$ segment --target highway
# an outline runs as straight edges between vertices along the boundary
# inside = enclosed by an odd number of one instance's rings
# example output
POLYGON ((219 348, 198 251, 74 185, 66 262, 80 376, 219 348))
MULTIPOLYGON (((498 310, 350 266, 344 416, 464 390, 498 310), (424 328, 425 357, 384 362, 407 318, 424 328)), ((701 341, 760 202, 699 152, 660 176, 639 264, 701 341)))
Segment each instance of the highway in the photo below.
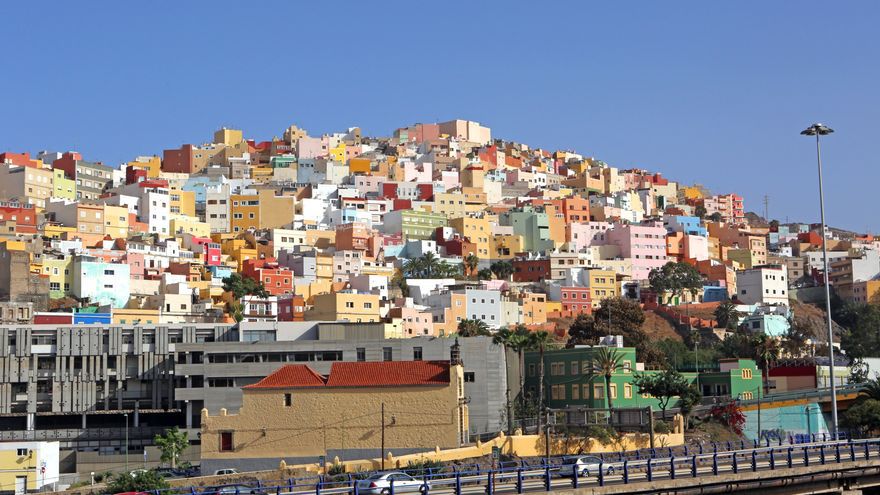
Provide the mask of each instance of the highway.
MULTIPOLYGON (((719 475, 738 475, 747 480, 750 473, 863 461, 876 461, 880 467, 880 439, 819 442, 802 444, 785 444, 699 454, 675 455, 672 450, 662 449, 663 453, 673 452, 672 456, 655 453, 656 457, 646 459, 633 452, 614 454, 615 460, 603 463, 601 472, 614 471, 608 474, 573 478, 562 478, 558 473, 562 458, 553 458, 548 465, 511 465, 492 470, 473 469, 416 476, 424 481, 419 491, 427 495, 460 495, 539 492, 631 484, 637 484, 698 478, 705 479, 719 475)), ((343 480, 316 478, 274 483, 259 483, 250 491, 238 490, 243 495, 249 493, 286 495, 360 495, 353 476, 343 480)), ((174 488, 173 493, 198 493, 198 488, 184 490, 174 488)), ((392 489, 387 495, 402 493, 418 493, 415 489, 403 492, 392 489)))

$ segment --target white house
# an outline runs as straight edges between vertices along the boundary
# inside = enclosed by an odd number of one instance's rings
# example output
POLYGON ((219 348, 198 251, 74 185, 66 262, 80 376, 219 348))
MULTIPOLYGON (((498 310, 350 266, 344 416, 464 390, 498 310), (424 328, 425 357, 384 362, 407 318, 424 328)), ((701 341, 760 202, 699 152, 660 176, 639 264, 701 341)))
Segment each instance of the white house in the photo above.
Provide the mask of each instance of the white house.
POLYGON ((737 299, 744 304, 788 304, 788 291, 787 268, 781 265, 761 265, 753 268, 737 272, 737 299))

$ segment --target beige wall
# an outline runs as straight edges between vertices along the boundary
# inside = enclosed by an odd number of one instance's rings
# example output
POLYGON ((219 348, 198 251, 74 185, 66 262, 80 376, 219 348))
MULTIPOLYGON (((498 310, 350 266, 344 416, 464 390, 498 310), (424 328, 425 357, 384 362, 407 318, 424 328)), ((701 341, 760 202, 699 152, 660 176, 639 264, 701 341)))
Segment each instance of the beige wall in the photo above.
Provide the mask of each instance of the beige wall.
POLYGON ((318 457, 329 450, 371 449, 378 452, 381 445, 381 404, 385 403, 385 451, 460 447, 462 431, 467 432, 467 407, 458 405, 463 394, 462 366, 451 366, 450 371, 450 384, 445 386, 422 386, 371 388, 311 388, 276 390, 245 389, 242 406, 238 415, 209 416, 206 410, 202 410, 201 459, 225 459, 318 457), (219 452, 220 433, 224 431, 233 431, 234 452, 219 452), (284 407, 284 393, 292 393, 292 406, 284 407))

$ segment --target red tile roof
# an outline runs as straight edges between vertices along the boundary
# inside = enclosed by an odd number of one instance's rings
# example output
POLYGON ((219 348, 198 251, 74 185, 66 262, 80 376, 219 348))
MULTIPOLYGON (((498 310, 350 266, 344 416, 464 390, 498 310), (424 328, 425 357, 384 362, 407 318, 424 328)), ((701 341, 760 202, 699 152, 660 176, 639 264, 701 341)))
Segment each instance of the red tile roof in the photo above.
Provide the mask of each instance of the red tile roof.
POLYGON ((328 387, 367 387, 445 385, 450 383, 449 362, 443 361, 411 361, 383 362, 333 362, 330 374, 326 379, 306 365, 286 365, 255 384, 242 387, 246 389, 270 389, 328 387))
POLYGON ((432 385, 444 385, 450 382, 449 362, 437 361, 383 361, 381 362, 333 362, 327 383, 327 387, 358 387, 381 386, 432 385))
POLYGON ((313 387, 323 387, 325 384, 324 378, 313 370, 307 365, 286 365, 254 384, 243 387, 245 389, 265 389, 288 388, 313 387))

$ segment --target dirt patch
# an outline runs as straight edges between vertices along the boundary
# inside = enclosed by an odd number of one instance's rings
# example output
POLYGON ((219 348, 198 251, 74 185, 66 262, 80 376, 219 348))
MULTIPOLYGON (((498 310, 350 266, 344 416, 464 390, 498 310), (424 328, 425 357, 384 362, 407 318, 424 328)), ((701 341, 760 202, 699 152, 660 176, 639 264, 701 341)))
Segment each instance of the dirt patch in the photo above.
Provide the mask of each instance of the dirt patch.
POLYGON ((682 337, 676 330, 675 326, 666 318, 652 311, 648 310, 644 312, 645 320, 642 329, 652 341, 659 341, 667 338, 676 340, 683 341, 682 337))

